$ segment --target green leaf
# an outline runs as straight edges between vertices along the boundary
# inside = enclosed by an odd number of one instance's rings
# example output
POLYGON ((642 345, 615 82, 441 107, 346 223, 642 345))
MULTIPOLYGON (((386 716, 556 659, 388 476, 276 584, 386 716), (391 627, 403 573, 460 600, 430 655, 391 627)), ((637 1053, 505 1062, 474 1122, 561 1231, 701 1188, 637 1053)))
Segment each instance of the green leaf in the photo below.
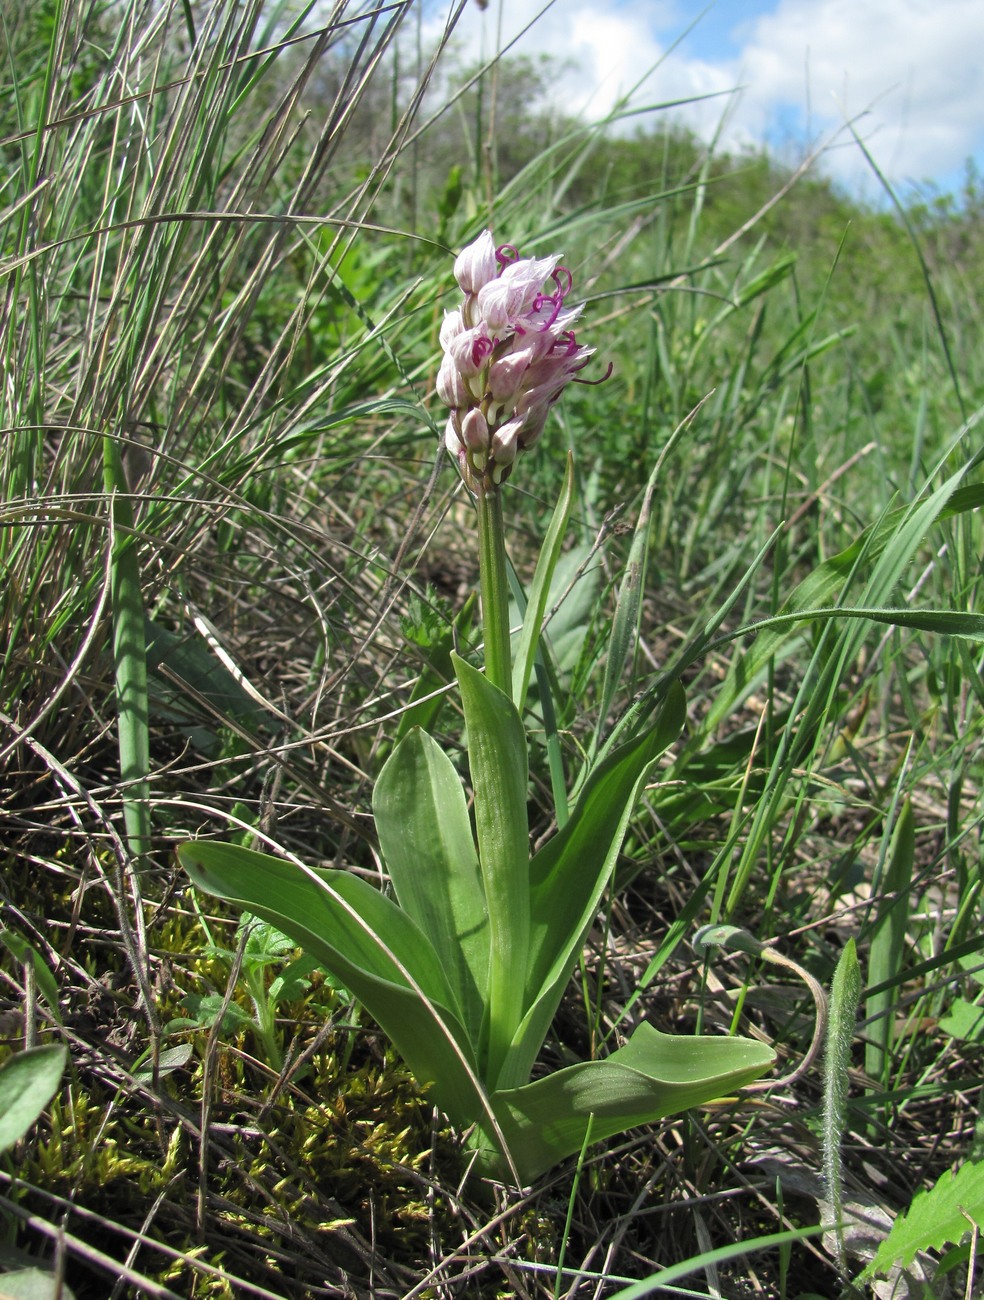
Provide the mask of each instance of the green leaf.
POLYGON ((868 620, 889 625, 927 631, 937 634, 959 636, 976 642, 984 641, 984 615, 964 611, 948 610, 924 610, 896 607, 879 608, 873 607, 835 606, 819 608, 807 608, 793 613, 777 615, 739 628, 715 644, 719 645, 754 632, 760 633, 790 627, 797 623, 811 621, 821 622, 836 619, 868 620))
POLYGON ((674 682, 656 724, 613 753, 592 771, 569 822, 535 855, 531 863, 530 896, 531 915, 525 1017, 510 1052, 507 1070, 495 1081, 499 1087, 513 1087, 525 1083, 567 983, 616 862, 635 802, 653 761, 679 734, 685 718, 684 688, 674 682))
POLYGON ((609 639, 598 722, 595 729, 592 755, 597 751, 597 743, 606 722, 617 691, 627 687, 634 690, 634 672, 626 683, 626 665, 638 642, 648 554, 652 505, 659 477, 665 461, 692 422, 700 408, 699 404, 677 426, 663 448, 649 476, 622 579, 619 585, 616 610, 609 639))
POLYGON ((892 1064, 891 1048, 897 999, 894 986, 899 980, 906 951, 911 885, 915 860, 915 825, 911 802, 906 800, 893 827, 886 868, 875 905, 877 910, 871 933, 871 945, 868 962, 868 981, 871 986, 890 986, 866 997, 865 1014, 868 1021, 865 1066, 872 1079, 887 1080, 892 1064))
POLYGON ((712 950, 721 947, 744 952, 748 955, 758 957, 765 946, 745 929, 730 924, 711 924, 701 927, 694 935, 692 943, 695 954, 702 959, 710 955, 712 950))
POLYGON ((46 1045, 19 1052, 7 1059, 0 1068, 0 1151, 7 1149, 23 1137, 37 1120, 58 1089, 67 1061, 67 1048, 62 1045, 46 1045))
MULTIPOLYGON (((192 1022, 200 1026, 208 1028, 214 1025, 225 1001, 224 995, 217 993, 202 994, 185 994, 181 1004, 187 1011, 192 1022)), ((234 1002, 230 1002, 224 1011, 221 1026, 221 1030, 224 1035, 229 1036, 253 1023, 250 1015, 234 1002)))
POLYGON ((949 1036, 973 1043, 980 1043, 984 1038, 984 1007, 958 997, 951 1005, 946 1014, 939 1019, 939 1028, 949 1036))
POLYGON ((692 1038, 663 1034, 645 1022, 636 1029, 628 1043, 605 1060, 580 1063, 518 1088, 494 1092, 492 1102, 523 1181, 529 1181, 580 1149, 590 1121, 592 1140, 600 1140, 729 1094, 760 1076, 774 1062, 774 1053, 766 1045, 740 1038, 692 1038))
POLYGON ((457 1123, 469 1123, 486 1113, 487 1099, 475 1072, 475 1063, 442 962, 426 935, 395 903, 359 877, 343 871, 319 871, 235 845, 195 841, 178 846, 179 861, 196 885, 275 925, 320 962, 349 988, 382 1027, 421 1084, 433 1083, 432 1099, 457 1123))
POLYGON ((768 292, 793 272, 797 261, 797 253, 786 253, 779 256, 773 265, 743 285, 737 292, 736 301, 738 307, 743 307, 758 297, 768 292))
POLYGON ((523 709, 534 663, 547 601, 572 506, 574 479, 573 456, 569 452, 564 483, 540 552, 529 595, 513 666, 513 698, 519 708, 523 709))
POLYGON ((317 965, 313 957, 303 953, 291 961, 271 982, 267 990, 267 997, 270 1005, 273 1006, 282 1001, 291 1001, 300 998, 312 984, 308 977, 317 965))
MULTIPOLYGON (((705 719, 704 729, 710 732, 726 717, 738 700, 744 696, 796 624, 809 610, 822 611, 839 591, 845 591, 861 565, 875 564, 862 604, 875 607, 888 598, 901 573, 928 529, 939 519, 977 508, 984 498, 980 484, 960 489, 959 481, 966 471, 965 466, 925 500, 886 513, 845 549, 819 566, 794 588, 777 617, 762 624, 751 646, 734 660, 705 719)), ((746 628, 734 635, 746 634, 753 629, 746 628)), ((858 609, 853 616, 862 617, 864 612, 858 609)), ((924 611, 921 617, 931 616, 933 611, 924 611)), ((915 621, 915 627, 930 626, 915 621)))
POLYGON ((873 1261, 865 1269, 862 1278, 868 1278, 877 1273, 885 1275, 897 1264, 908 1267, 918 1252, 930 1249, 939 1250, 951 1243, 959 1243, 962 1237, 971 1230, 973 1222, 984 1230, 984 1162, 968 1162, 954 1174, 946 1170, 932 1189, 918 1193, 907 1211, 898 1217, 888 1235, 881 1243, 873 1261))
POLYGON ((373 809, 380 846, 400 907, 415 920, 442 958, 472 1043, 478 1046, 489 979, 490 944, 484 887, 461 780, 449 758, 432 738, 416 728, 400 743, 379 774, 373 794, 373 809))
POLYGON ((297 947, 295 941, 272 925, 251 916, 247 912, 241 919, 238 929, 239 937, 245 932, 246 936, 243 952, 243 966, 260 970, 269 965, 280 962, 297 947))
MULTIPOLYGON (((163 1078, 177 1070, 185 1068, 192 1057, 194 1050, 193 1045, 189 1042, 159 1051, 156 1073, 158 1078, 163 1078)), ((145 1064, 139 1068, 141 1062, 150 1061, 151 1053, 146 1050, 131 1067, 133 1077, 143 1083, 151 1083, 156 1075, 153 1065, 145 1064)))
POLYGON ((148 618, 144 626, 152 712, 175 722, 194 744, 210 755, 219 748, 218 729, 225 718, 256 732, 262 730, 270 721, 270 714, 253 699, 230 669, 201 637, 201 627, 195 636, 177 634, 148 618), (212 712, 212 716, 202 708, 203 703, 212 712))
POLYGON ((37 988, 45 1000, 52 1015, 58 1024, 62 1024, 59 1006, 59 992, 57 983, 51 971, 41 956, 32 945, 17 932, 4 928, 0 933, 0 940, 16 960, 25 965, 30 964, 33 970, 37 988))
POLYGON ((113 541, 111 564, 111 594, 118 739, 124 819, 128 848, 139 863, 151 847, 151 823, 149 797, 150 758, 148 684, 145 616, 132 501, 123 468, 119 443, 110 436, 103 437, 105 489, 109 494, 113 541))
POLYGON ((36 1267, 31 1267, 0 1275, 0 1300, 75 1300, 73 1291, 52 1273, 36 1267))
POLYGON ((527 807, 528 761, 525 732, 517 710, 507 696, 457 655, 452 656, 464 710, 480 864, 489 919, 490 959, 488 990, 488 1062, 483 1072, 485 1079, 494 1079, 524 1012, 523 997, 529 954, 530 918, 530 873, 527 807))
MULTIPOLYGON (((822 1224, 767 1234, 749 1240, 743 1240, 710 1250, 703 1251, 698 1255, 665 1268, 615 1293, 609 1300, 640 1300, 660 1292, 685 1296, 703 1296, 707 1294, 675 1288, 669 1290, 670 1285, 693 1274, 736 1259, 745 1260, 757 1251, 767 1251, 819 1235, 823 1230, 822 1224)), ((811 1292, 801 1292, 797 1300, 825 1300, 821 1296, 811 1292)))

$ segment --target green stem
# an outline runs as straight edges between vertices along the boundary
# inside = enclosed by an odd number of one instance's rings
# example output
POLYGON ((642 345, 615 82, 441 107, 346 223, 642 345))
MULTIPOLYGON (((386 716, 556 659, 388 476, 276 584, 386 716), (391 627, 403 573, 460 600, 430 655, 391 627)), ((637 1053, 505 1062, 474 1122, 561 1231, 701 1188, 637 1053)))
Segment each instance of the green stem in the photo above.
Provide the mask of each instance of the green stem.
POLYGON ((276 1033, 274 1008, 267 992, 263 970, 247 970, 246 980, 255 1013, 254 1026, 258 1037, 264 1048, 266 1055, 266 1063, 279 1072, 283 1067, 283 1057, 276 1033))
POLYGON ((511 699, 512 675, 510 640, 508 582, 500 490, 494 489, 481 493, 478 502, 480 584, 487 678, 511 699))

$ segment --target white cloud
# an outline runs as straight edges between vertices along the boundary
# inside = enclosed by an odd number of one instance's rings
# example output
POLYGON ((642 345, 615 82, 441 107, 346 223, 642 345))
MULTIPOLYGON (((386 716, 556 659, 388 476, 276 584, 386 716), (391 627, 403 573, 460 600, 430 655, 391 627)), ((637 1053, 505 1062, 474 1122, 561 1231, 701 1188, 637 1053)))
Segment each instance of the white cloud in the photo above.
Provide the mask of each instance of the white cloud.
MULTIPOLYGON (((884 169, 896 178, 938 176, 960 167, 966 156, 978 149, 984 112, 984 84, 980 77, 980 59, 984 41, 984 6, 977 0, 862 0, 781 0, 775 11, 759 18, 750 34, 739 63, 741 79, 748 87, 738 114, 750 130, 764 135, 778 105, 797 106, 815 129, 836 127, 847 117, 865 113, 860 128, 884 169)), ((850 167, 848 150, 838 154, 838 167, 850 167)))
MULTIPOLYGON (((641 80, 632 102, 639 105, 740 91, 736 98, 711 98, 677 111, 696 130, 709 137, 728 112, 726 144, 790 141, 805 149, 808 141, 836 130, 852 115, 880 166, 895 180, 954 177, 967 157, 984 149, 984 81, 979 72, 984 44, 984 2, 972 0, 778 0, 770 12, 743 19, 736 30, 742 45, 737 57, 715 61, 688 55, 689 40, 671 49, 697 8, 664 0, 627 0, 602 7, 602 0, 555 0, 513 51, 528 54, 544 52, 579 65, 554 85, 551 98, 569 111, 593 118, 602 117, 641 80)), ((496 0, 483 13, 469 3, 456 32, 466 63, 493 53, 499 21, 496 0)), ((845 180, 856 181, 870 173, 858 149, 849 146, 830 153, 826 166, 845 180)), ((502 43, 509 42, 529 20, 530 9, 505 0, 502 16, 502 43)), ((725 21, 712 10, 702 22, 725 21)))

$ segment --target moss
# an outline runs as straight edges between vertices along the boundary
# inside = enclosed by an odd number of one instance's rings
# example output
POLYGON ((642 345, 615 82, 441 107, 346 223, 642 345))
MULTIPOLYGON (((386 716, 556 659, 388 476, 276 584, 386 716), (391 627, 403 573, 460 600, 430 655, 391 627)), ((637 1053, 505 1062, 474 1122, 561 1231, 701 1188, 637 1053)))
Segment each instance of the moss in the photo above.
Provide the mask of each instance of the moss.
POLYGON ((152 1146, 147 1143, 153 1132, 153 1121, 149 1113, 127 1115, 96 1100, 75 1081, 52 1102, 47 1133, 38 1134, 20 1171, 24 1179, 61 1195, 84 1193, 110 1192, 121 1181, 149 1196, 159 1190, 164 1166, 156 1143, 152 1146))

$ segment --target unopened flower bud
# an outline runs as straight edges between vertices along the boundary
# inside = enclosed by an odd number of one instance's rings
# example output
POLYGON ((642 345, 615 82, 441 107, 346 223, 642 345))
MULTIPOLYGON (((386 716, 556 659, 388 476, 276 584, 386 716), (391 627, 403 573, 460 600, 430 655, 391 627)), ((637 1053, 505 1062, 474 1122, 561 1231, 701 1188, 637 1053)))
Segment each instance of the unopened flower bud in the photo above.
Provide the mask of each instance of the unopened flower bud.
POLYGON ((504 402, 516 394, 529 367, 530 361, 530 349, 523 349, 502 358, 491 365, 489 373, 489 389, 494 402, 504 402))
POLYGON ((442 349, 447 351, 451 343, 465 328, 462 313, 459 309, 454 311, 446 312, 442 323, 439 336, 442 349))
POLYGON ((461 435, 462 441, 468 450, 474 452, 488 452, 490 444, 490 436, 488 424, 485 416, 480 408, 474 406, 461 418, 461 435))
POLYGON ((461 252, 454 263, 454 275, 462 291, 466 293, 478 293, 482 287, 495 278, 498 270, 495 246, 490 230, 485 230, 479 238, 461 252))
POLYGON ((492 457, 496 464, 504 467, 512 464, 517 454, 519 435, 523 428, 524 420, 516 418, 511 420, 500 426, 492 437, 491 446, 492 457))
POLYGON ((465 405, 468 401, 470 396, 464 382, 464 378, 449 354, 445 354, 438 373, 436 386, 439 397, 445 405, 455 408, 465 405))

